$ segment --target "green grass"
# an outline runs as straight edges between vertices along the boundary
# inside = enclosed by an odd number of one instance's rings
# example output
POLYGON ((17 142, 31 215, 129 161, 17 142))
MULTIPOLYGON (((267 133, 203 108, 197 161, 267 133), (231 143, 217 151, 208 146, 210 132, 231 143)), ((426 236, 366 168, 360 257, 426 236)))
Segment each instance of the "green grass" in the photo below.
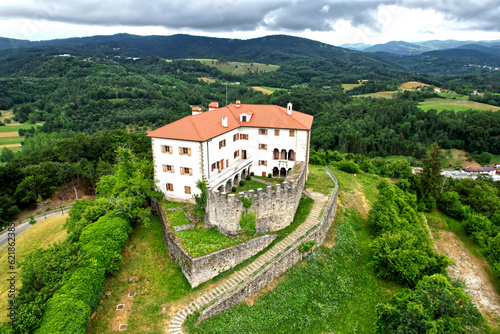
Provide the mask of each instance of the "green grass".
POLYGON ((23 123, 25 124, 0 126, 0 132, 16 132, 20 130, 21 129, 30 129, 33 127, 37 127, 39 126, 28 122, 23 123))
POLYGON ((171 201, 163 200, 160 202, 163 208, 166 209, 179 207, 183 207, 187 205, 186 203, 171 201))
MULTIPOLYGON (((195 316, 189 316, 185 324, 190 333, 359 333, 373 333, 375 321, 377 304, 387 301, 393 292, 399 291, 400 287, 377 278, 372 267, 368 265, 371 255, 369 246, 372 239, 365 220, 356 209, 356 200, 351 194, 355 189, 374 201, 377 195, 376 185, 381 178, 368 175, 353 175, 333 170, 341 185, 340 202, 332 231, 326 238, 335 240, 335 244, 332 248, 320 247, 315 251, 316 256, 314 260, 294 266, 277 286, 271 291, 259 297, 251 307, 243 303, 228 309, 222 313, 197 325, 195 316)), ((320 171, 321 165, 312 170, 310 175, 320 171)))
POLYGON ((266 89, 272 91, 274 93, 276 91, 286 91, 286 89, 273 87, 265 86, 258 86, 264 89, 266 89))
POLYGON ((343 84, 341 85, 344 90, 350 90, 356 87, 358 87, 362 85, 359 83, 357 84, 343 84))
MULTIPOLYGON (((54 243, 66 239, 66 231, 63 226, 68 216, 66 213, 65 215, 55 216, 39 222, 30 227, 16 237, 15 255, 17 264, 21 261, 26 254, 35 249, 40 247, 45 248, 54 243)), ((8 255, 8 245, 4 245, 0 249, 0 294, 3 298, 0 298, 0 305, 2 309, 7 309, 7 292, 9 289, 7 282, 7 276, 9 271, 7 259, 8 255)), ((7 321, 6 312, 0 312, 0 322, 4 322, 7 321)), ((18 279, 21 270, 17 267, 18 279)), ((21 284, 19 280, 17 284, 21 284)))
POLYGON ((260 176, 254 175, 253 177, 269 182, 276 184, 280 184, 284 182, 284 179, 280 178, 271 178, 260 176))
POLYGON ((216 226, 209 229, 198 227, 193 229, 175 232, 176 236, 183 246, 189 253, 193 257, 198 257, 230 247, 234 245, 239 244, 251 239, 251 237, 245 238, 237 238, 233 239, 217 231, 216 226))
POLYGON ((316 192, 328 196, 331 194, 335 186, 334 182, 328 175, 324 167, 325 166, 309 165, 309 175, 306 183, 306 187, 308 192, 316 192))
POLYGON ((161 224, 157 216, 152 216, 151 223, 147 224, 136 224, 123 252, 123 264, 120 269, 107 280, 106 291, 111 291, 110 295, 105 294, 96 314, 92 319, 86 332, 95 334, 116 332, 119 324, 127 323, 127 331, 133 333, 144 333, 157 334, 164 333, 164 323, 166 315, 161 312, 162 305, 169 309, 175 301, 198 289, 192 289, 182 273, 180 267, 175 264, 168 254, 164 241, 161 224), (118 303, 126 303, 126 309, 119 311, 115 311, 118 303), (134 290, 137 294, 134 298, 128 298, 127 293, 134 290), (136 283, 132 283, 128 280, 133 276, 140 280, 136 283), (123 318, 122 314, 129 314, 123 318))
POLYGON ((425 111, 427 111, 431 109, 435 109, 439 112, 446 110, 460 111, 464 111, 472 109, 481 110, 494 110, 492 111, 500 110, 500 107, 497 107, 486 104, 466 100, 462 98, 456 99, 429 98, 423 102, 419 103, 419 108, 425 111))
POLYGON ((168 219, 171 227, 176 226, 188 224, 192 222, 185 216, 184 212, 185 214, 186 209, 181 209, 179 210, 170 211, 166 212, 166 214, 168 219))
POLYGON ((244 182, 246 183, 242 186, 239 186, 239 184, 236 188, 236 191, 230 193, 237 194, 240 192, 252 190, 256 193, 258 188, 262 188, 264 192, 265 191, 267 187, 267 185, 257 181, 251 180, 246 180, 245 178, 244 182))
POLYGON ((220 70, 225 73, 236 74, 243 74, 253 72, 270 72, 278 70, 280 66, 276 65, 265 64, 253 62, 244 62, 226 61, 222 62, 222 63, 215 59, 192 59, 200 62, 206 65, 214 67, 220 70))
POLYGON ((0 145, 6 145, 17 144, 21 143, 24 139, 24 137, 21 137, 17 136, 15 137, 0 137, 0 145))

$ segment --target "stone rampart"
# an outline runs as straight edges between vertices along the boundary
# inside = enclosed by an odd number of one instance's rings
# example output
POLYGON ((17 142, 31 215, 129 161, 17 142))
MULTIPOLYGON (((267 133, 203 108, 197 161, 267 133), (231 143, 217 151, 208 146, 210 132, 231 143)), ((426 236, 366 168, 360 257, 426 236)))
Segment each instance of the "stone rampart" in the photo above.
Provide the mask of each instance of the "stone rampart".
POLYGON ((271 186, 267 186, 266 190, 258 189, 256 194, 253 190, 246 192, 242 192, 237 195, 231 194, 227 194, 207 187, 207 204, 205 220, 205 226, 208 227, 216 226, 221 233, 232 236, 237 235, 240 229, 239 223, 242 211, 244 210, 243 203, 239 198, 246 197, 252 199, 252 204, 248 211, 256 214, 257 221, 256 226, 256 232, 259 234, 280 230, 288 226, 292 222, 304 188, 306 179, 305 162, 297 162, 291 172, 281 185, 276 185, 274 191, 271 186))
POLYGON ((236 305, 260 290, 290 268, 301 259, 301 254, 299 250, 300 245, 304 242, 312 240, 316 240, 315 247, 322 244, 329 229, 334 219, 338 202, 338 185, 337 181, 331 172, 327 168, 327 171, 334 181, 336 185, 332 194, 327 204, 318 224, 308 231, 302 239, 298 240, 289 248, 254 276, 241 284, 235 289, 219 300, 202 311, 198 320, 200 322, 217 314, 232 306, 236 305))
POLYGON ((183 273, 193 288, 202 283, 207 281, 225 271, 230 269, 240 263, 256 254, 268 246, 277 236, 275 235, 268 235, 255 238, 243 243, 199 257, 193 258, 183 247, 176 237, 173 229, 169 226, 167 217, 163 211, 154 203, 155 210, 157 211, 161 220, 163 232, 167 248, 169 253, 176 263, 180 266, 183 273))

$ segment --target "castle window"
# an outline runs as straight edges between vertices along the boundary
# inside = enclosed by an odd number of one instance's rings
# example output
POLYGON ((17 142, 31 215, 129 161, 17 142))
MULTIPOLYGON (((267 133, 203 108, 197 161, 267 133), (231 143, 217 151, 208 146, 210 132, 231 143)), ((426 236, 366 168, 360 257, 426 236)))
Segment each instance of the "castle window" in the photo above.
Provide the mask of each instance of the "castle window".
POLYGON ((266 129, 259 129, 259 135, 266 135, 268 134, 268 130, 266 129))
POLYGON ((240 134, 240 139, 243 140, 248 140, 248 134, 240 134))
POLYGON ((191 194, 191 190, 190 186, 186 186, 184 187, 185 189, 185 193, 187 194, 191 194))
POLYGON ((290 137, 294 137, 295 135, 295 131, 294 130, 290 130, 290 134, 289 132, 290 137))
POLYGON ((259 166, 267 166, 267 161, 265 160, 259 160, 258 163, 259 166))
POLYGON ((267 144, 259 144, 259 150, 267 150, 267 144))
POLYGON ((192 175, 192 168, 182 167, 180 168, 181 172, 181 175, 192 175))
POLYGON ((279 136, 280 132, 280 130, 276 130, 278 129, 274 130, 274 132, 275 136, 279 136))
POLYGON ((162 165, 163 169, 164 172, 168 172, 173 173, 174 171, 174 166, 172 165, 166 165, 164 164, 162 165))
POLYGON ((166 186, 166 190, 169 191, 173 191, 173 184, 169 183, 167 183, 166 186))
POLYGON ((163 153, 167 153, 171 154, 173 153, 172 146, 162 145, 161 146, 161 152, 163 153))
POLYGON ((211 167, 211 169, 212 171, 217 168, 216 163, 213 163, 211 167))
POLYGON ((181 147, 179 147, 179 154, 182 155, 186 155, 191 156, 191 148, 181 147))
POLYGON ((239 155, 239 150, 238 150, 234 152, 234 158, 236 159, 239 155))
POLYGON ((225 139, 219 142, 219 149, 221 149, 221 148, 226 146, 226 140, 225 139))
POLYGON ((239 135, 238 134, 234 134, 233 137, 233 142, 238 140, 239 139, 239 135))

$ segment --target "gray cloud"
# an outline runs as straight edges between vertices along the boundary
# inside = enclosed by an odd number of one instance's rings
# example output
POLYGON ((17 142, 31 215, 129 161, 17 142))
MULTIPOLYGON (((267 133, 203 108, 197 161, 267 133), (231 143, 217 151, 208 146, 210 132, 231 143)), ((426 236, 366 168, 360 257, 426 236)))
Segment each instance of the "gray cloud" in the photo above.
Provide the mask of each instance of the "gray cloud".
POLYGON ((332 31, 332 24, 341 19, 349 21, 355 26, 365 26, 377 32, 381 26, 376 15, 379 6, 393 4, 409 8, 432 9, 443 14, 459 28, 500 31, 500 4, 498 0, 473 1, 469 0, 316 0, 207 0, 190 1, 174 0, 166 1, 122 0, 85 0, 12 0, 12 3, 0 3, 0 17, 7 18, 38 19, 76 24, 115 26, 119 25, 134 26, 162 26, 176 29, 185 28, 217 32, 222 31, 249 31, 261 28, 266 30, 281 31, 302 31, 308 29, 314 31, 332 31))

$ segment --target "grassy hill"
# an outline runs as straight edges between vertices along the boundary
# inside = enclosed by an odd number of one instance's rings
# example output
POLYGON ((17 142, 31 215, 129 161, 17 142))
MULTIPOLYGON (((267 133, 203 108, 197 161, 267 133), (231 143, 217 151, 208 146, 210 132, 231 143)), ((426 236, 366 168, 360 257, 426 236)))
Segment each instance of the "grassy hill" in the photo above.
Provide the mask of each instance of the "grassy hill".
POLYGON ((238 75, 244 74, 252 72, 257 73, 271 72, 279 69, 279 65, 274 65, 259 63, 247 62, 225 61, 214 59, 193 59, 200 62, 205 65, 212 66, 216 68, 225 73, 233 74, 238 75))

